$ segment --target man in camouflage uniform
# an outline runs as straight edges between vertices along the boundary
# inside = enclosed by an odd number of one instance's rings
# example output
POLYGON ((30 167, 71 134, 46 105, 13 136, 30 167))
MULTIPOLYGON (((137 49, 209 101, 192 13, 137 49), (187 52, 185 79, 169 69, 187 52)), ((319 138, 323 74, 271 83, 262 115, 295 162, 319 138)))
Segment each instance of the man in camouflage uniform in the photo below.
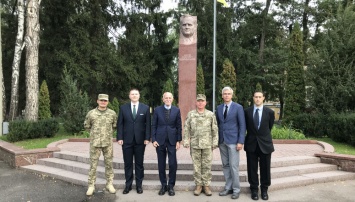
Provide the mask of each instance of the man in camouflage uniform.
POLYGON ((114 176, 112 163, 113 157, 113 151, 112 140, 114 129, 116 128, 117 118, 116 113, 112 110, 107 108, 109 98, 107 94, 99 94, 97 102, 98 103, 98 107, 88 112, 86 116, 84 124, 84 128, 90 132, 90 167, 88 181, 88 189, 86 195, 91 196, 95 190, 96 172, 97 167, 99 159, 101 152, 103 153, 105 166, 105 173, 107 182, 106 185, 106 189, 113 194, 117 192, 113 186, 113 178, 114 176))
POLYGON ((184 127, 184 147, 186 148, 190 147, 190 151, 194 169, 194 180, 196 185, 196 189, 194 191, 194 195, 198 196, 202 191, 202 189, 207 196, 211 196, 212 193, 209 187, 212 177, 211 169, 212 163, 212 152, 218 145, 218 128, 216 120, 214 113, 206 109, 205 110, 206 102, 206 96, 202 94, 197 94, 196 110, 188 112, 184 127))

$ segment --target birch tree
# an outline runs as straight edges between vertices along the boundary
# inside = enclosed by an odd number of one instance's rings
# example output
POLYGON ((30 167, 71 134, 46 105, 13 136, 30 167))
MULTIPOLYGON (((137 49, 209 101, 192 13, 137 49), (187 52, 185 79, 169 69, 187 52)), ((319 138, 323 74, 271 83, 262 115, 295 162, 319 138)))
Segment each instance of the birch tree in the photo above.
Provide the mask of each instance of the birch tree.
POLYGON ((18 21, 18 30, 16 38, 16 42, 15 46, 14 57, 12 67, 12 71, 11 92, 11 98, 10 105, 9 120, 15 120, 13 119, 17 116, 18 108, 18 99, 19 83, 20 65, 21 57, 23 48, 24 48, 23 38, 24 34, 24 15, 25 7, 24 0, 19 0, 17 1, 18 21))
POLYGON ((25 116, 25 120, 38 121, 38 95, 39 91, 38 74, 38 57, 39 35, 40 26, 39 23, 39 10, 40 0, 28 0, 26 16, 26 34, 25 38, 26 48, 26 62, 25 66, 26 72, 26 99, 25 116))

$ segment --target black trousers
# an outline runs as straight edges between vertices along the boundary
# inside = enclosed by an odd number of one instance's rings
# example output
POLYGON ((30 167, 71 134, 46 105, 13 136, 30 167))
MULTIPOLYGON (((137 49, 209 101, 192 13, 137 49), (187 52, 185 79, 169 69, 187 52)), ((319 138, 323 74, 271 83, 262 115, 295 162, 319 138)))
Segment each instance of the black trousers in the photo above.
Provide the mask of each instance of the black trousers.
POLYGON ((158 160, 159 178, 162 186, 163 186, 167 185, 166 168, 166 157, 168 154, 169 172, 169 180, 168 185, 173 188, 175 185, 177 168, 176 149, 176 145, 171 145, 167 138, 164 144, 156 148, 156 149, 158 160))
POLYGON ((259 184, 258 173, 258 168, 260 165, 260 188, 262 192, 268 190, 268 188, 271 184, 271 174, 270 170, 271 166, 271 152, 270 154, 266 154, 262 153, 258 144, 257 144, 255 152, 246 152, 247 158, 247 165, 248 183, 249 181, 251 191, 258 191, 259 184))
POLYGON ((124 143, 122 147, 123 153, 124 164, 125 176, 126 182, 125 183, 126 187, 132 187, 133 177, 133 159, 134 157, 135 167, 135 173, 136 187, 142 187, 142 183, 144 176, 144 171, 143 160, 144 162, 145 145, 143 144, 137 144, 134 140, 132 144, 126 144, 124 143))

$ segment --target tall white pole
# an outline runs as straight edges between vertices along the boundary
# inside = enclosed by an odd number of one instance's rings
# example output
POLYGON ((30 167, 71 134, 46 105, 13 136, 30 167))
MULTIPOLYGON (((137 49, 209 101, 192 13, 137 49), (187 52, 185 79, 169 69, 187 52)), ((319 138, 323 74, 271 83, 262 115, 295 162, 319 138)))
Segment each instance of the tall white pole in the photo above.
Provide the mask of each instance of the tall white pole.
POLYGON ((2 5, 0 2, 0 136, 2 136, 3 132, 3 84, 3 75, 2 58, 2 45, 1 28, 1 21, 2 5))
POLYGON ((213 102, 212 111, 215 112, 216 102, 216 69, 216 8, 217 0, 214 0, 214 12, 213 27, 214 31, 213 29, 213 102))

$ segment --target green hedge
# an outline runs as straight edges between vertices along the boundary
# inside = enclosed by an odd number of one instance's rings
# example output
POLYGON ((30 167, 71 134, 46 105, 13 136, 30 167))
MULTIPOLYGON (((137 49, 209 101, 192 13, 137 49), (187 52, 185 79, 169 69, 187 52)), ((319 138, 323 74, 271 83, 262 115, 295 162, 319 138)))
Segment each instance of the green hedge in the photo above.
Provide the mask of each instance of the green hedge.
POLYGON ((291 125, 292 127, 301 131, 305 134, 306 137, 321 137, 328 136, 333 140, 337 142, 341 142, 348 143, 355 146, 355 132, 354 128, 355 124, 355 113, 348 113, 346 114, 335 114, 331 115, 313 114, 300 114, 288 119, 286 125, 291 125))
POLYGON ((9 132, 7 135, 7 140, 11 142, 15 142, 27 139, 30 139, 46 137, 52 137, 58 132, 59 128, 59 124, 57 120, 53 118, 49 119, 46 119, 35 122, 30 121, 20 120, 13 121, 9 123, 9 132))
POLYGON ((309 114, 303 113, 305 114, 301 114, 291 117, 288 118, 287 121, 283 122, 283 125, 302 131, 303 134, 307 137, 323 137, 327 135, 327 128, 326 128, 328 120, 328 117, 324 115, 320 114, 309 114))

